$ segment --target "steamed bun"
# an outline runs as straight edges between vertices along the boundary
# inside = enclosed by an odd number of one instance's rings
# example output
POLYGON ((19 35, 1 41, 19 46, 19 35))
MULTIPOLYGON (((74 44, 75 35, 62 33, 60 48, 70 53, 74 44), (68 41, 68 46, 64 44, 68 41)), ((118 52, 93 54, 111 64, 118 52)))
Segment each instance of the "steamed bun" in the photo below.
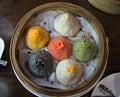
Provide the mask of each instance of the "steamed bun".
POLYGON ((80 27, 80 25, 78 21, 73 15, 66 13, 62 14, 61 14, 56 17, 54 21, 54 27, 57 32, 64 36, 69 37, 75 36, 79 31, 80 27))
POLYGON ((33 26, 29 28, 26 34, 25 38, 25 42, 28 47, 33 50, 37 50, 42 48, 45 47, 45 46, 47 43, 49 39, 49 35, 47 31, 43 28, 39 26, 33 26))
POLYGON ((58 81, 62 84, 66 86, 71 86, 75 84, 80 80, 83 73, 82 65, 77 61, 72 59, 67 59, 60 61, 58 65, 57 64, 56 72, 56 76, 58 81))

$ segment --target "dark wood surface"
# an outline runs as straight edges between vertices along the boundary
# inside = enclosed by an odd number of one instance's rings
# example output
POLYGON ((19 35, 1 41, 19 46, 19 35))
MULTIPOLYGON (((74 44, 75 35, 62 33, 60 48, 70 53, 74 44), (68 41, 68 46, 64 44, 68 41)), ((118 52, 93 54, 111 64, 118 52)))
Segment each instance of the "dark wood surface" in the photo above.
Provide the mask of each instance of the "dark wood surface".
MULTIPOLYGON (((0 88, 0 92, 2 88, 3 90, 3 87, 9 90, 2 96, 0 94, 0 97, 32 97, 36 97, 25 89, 20 83, 15 76, 15 75, 12 69, 9 57, 9 52, 10 40, 14 29, 19 20, 29 11, 33 8, 40 5, 50 2, 58 1, 58 0, 0 0, 0 37, 2 37, 5 41, 5 50, 2 57, 2 60, 7 60, 8 62, 7 66, 6 67, 0 66, 0 84, 2 83, 3 85, 1 89, 1 85, 0 88)), ((103 76, 104 77, 108 75, 113 73, 120 72, 120 16, 116 15, 110 15, 100 11, 96 9, 92 6, 89 4, 87 0, 60 0, 59 1, 70 2, 79 5, 85 8, 91 12, 99 19, 102 24, 104 29, 105 29, 106 35, 109 39, 109 56, 108 60, 107 67, 103 76)), ((90 97, 92 90, 91 91, 83 96, 84 97, 90 97)))

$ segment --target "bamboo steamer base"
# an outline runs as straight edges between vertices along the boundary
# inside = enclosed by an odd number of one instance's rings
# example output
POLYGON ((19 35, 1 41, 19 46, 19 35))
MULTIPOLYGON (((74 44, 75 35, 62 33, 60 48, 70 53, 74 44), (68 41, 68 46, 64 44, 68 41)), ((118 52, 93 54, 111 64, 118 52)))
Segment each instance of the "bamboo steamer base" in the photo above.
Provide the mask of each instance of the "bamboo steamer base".
POLYGON ((38 96, 41 94, 47 95, 50 96, 67 96, 79 94, 81 96, 86 93, 90 90, 95 86, 102 76, 105 70, 109 51, 108 48, 108 39, 106 38, 104 30, 101 24, 96 18, 95 16, 85 9, 79 6, 75 5, 71 3, 63 2, 55 2, 51 3, 48 3, 37 7, 33 9, 29 12, 20 20, 15 28, 14 33, 11 40, 10 49, 10 58, 12 66, 13 69, 15 74, 23 86, 27 89, 34 94, 38 96), (18 56, 19 40, 20 42, 23 35, 23 33, 26 28, 26 26, 29 22, 36 14, 44 12, 50 10, 60 10, 72 13, 79 16, 84 17, 92 26, 96 32, 99 42, 100 54, 97 66, 94 72, 94 74, 88 78, 88 80, 83 83, 84 84, 79 85, 74 88, 63 90, 54 89, 48 88, 43 87, 38 85, 29 79, 30 78, 26 76, 22 70, 18 60, 19 59, 18 56))

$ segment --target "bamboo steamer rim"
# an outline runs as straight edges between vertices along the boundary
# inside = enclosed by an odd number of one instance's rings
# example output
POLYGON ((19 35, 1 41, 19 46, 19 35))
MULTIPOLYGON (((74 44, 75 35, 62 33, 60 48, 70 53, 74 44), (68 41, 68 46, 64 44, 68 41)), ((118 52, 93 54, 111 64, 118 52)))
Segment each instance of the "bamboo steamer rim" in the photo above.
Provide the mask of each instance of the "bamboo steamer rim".
POLYGON ((85 9, 77 5, 71 3, 63 2, 51 2, 53 3, 49 3, 42 5, 41 5, 33 9, 26 14, 18 23, 15 28, 14 33, 12 37, 10 45, 10 49, 9 54, 10 52, 10 58, 12 66, 13 69, 15 73, 25 85, 25 86, 29 87, 29 89, 37 92, 38 93, 39 93, 52 96, 64 96, 73 95, 79 93, 82 95, 89 91, 91 89, 95 86, 102 76, 105 70, 109 51, 108 48, 108 42, 106 37, 105 34, 104 30, 101 24, 97 19, 95 16, 85 9), (81 85, 79 85, 74 88, 69 89, 65 90, 61 90, 46 88, 38 85, 27 78, 21 70, 18 63, 17 64, 16 53, 17 43, 20 38, 21 34, 22 35, 21 31, 22 32, 29 19, 33 16, 39 12, 44 12, 49 10, 61 10, 73 13, 74 14, 84 17, 92 26, 96 32, 96 34, 97 34, 100 46, 100 51, 101 51, 99 60, 97 66, 93 75, 88 78, 88 80, 81 85))

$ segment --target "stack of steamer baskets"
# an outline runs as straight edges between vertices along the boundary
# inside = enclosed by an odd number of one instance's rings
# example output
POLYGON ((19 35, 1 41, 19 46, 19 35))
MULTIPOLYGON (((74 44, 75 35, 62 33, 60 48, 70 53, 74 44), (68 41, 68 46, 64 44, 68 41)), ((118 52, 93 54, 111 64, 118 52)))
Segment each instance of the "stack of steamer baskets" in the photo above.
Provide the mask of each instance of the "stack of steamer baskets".
POLYGON ((81 7, 80 6, 65 2, 55 2, 51 3, 48 3, 37 7, 28 12, 18 23, 14 31, 14 33, 11 40, 10 49, 10 58, 13 70, 16 76, 22 85, 28 90, 34 94, 38 96, 40 95, 53 96, 66 96, 77 95, 81 96, 88 92, 89 91, 95 86, 102 76, 105 70, 109 51, 108 48, 108 40, 106 36, 103 28, 101 24, 96 18, 95 16, 85 9, 81 7), (30 52, 32 52, 32 50, 27 47, 25 43, 25 34, 30 25, 34 25, 34 23, 31 24, 32 19, 33 20, 41 14, 42 14, 49 11, 57 11, 65 13, 69 13, 76 17, 77 19, 81 21, 80 25, 82 25, 81 28, 84 26, 87 26, 83 29, 87 28, 86 29, 88 28, 90 35, 91 33, 92 38, 97 46, 97 53, 95 57, 97 57, 98 58, 94 58, 88 62, 81 62, 77 60, 83 67, 83 74, 81 78, 82 80, 75 85, 69 87, 60 84, 58 80, 57 82, 57 78, 55 82, 56 85, 54 85, 54 83, 45 82, 47 84, 43 84, 45 80, 41 78, 38 78, 32 75, 29 71, 25 61, 27 58, 26 52, 24 52, 24 51, 30 52), (89 28, 90 26, 90 30, 89 28))

